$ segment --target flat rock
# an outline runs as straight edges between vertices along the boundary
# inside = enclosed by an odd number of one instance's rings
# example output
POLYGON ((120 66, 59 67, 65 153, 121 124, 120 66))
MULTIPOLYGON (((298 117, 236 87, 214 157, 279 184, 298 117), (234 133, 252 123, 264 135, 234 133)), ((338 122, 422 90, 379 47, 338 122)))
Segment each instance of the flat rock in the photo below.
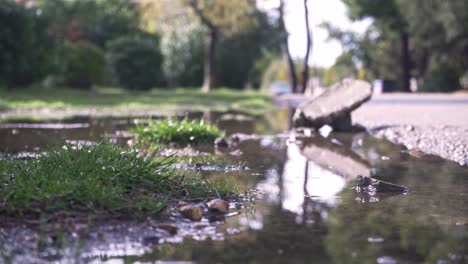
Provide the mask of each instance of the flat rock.
POLYGON ((348 131, 352 129, 351 112, 370 99, 372 92, 371 85, 364 81, 355 80, 351 81, 347 81, 327 89, 324 93, 317 97, 300 104, 294 115, 293 120, 295 127, 310 127, 318 129, 324 125, 329 125, 339 131, 348 131))

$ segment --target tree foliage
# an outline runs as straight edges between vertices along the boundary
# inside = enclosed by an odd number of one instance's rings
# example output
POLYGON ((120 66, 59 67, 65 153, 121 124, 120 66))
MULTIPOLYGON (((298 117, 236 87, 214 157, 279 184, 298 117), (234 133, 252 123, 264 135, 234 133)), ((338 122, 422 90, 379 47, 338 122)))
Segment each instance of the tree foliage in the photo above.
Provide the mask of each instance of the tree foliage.
POLYGON ((163 82, 163 77, 161 69, 162 61, 162 56, 159 49, 159 38, 155 36, 147 36, 138 35, 134 36, 128 36, 119 38, 109 43, 108 52, 107 56, 111 72, 114 78, 113 79, 120 85, 132 89, 147 89, 155 87, 163 82))
POLYGON ((74 88, 89 89, 95 84, 99 83, 104 77, 106 65, 103 50, 89 42, 83 42, 71 43, 66 45, 65 61, 64 66, 65 66, 63 74, 64 80, 67 85, 74 88))
POLYGON ((200 86, 207 77, 207 64, 211 65, 210 73, 212 80, 216 80, 216 85, 241 88, 250 83, 256 86, 260 84, 262 73, 258 71, 261 67, 256 62, 262 58, 265 52, 277 52, 279 48, 279 30, 266 14, 261 12, 256 8, 255 1, 248 0, 236 1, 206 1, 188 1, 184 0, 170 1, 143 0, 139 2, 143 20, 142 24, 145 29, 152 32, 159 32, 162 36, 161 49, 164 56, 163 69, 169 85, 174 86, 200 86), (210 44, 213 40, 214 35, 215 48, 211 58, 208 57, 210 44))
POLYGON ((0 85, 3 84, 9 87, 25 86, 42 79, 48 72, 51 69, 54 57, 55 42, 49 38, 47 30, 49 24, 47 19, 36 8, 27 8, 12 1, 8 0, 6 1, 0 1, 0 37, 0 85))
POLYGON ((106 43, 118 37, 131 34, 139 30, 140 15, 137 7, 133 1, 121 0, 115 0, 111 1, 105 0, 39 0, 38 5, 43 11, 45 16, 49 17, 52 23, 50 30, 52 34, 70 41, 86 40, 102 48, 105 48, 106 43))
POLYGON ((219 85, 224 86, 238 88, 242 88, 248 85, 258 87, 261 85, 262 71, 266 69, 266 64, 263 68, 260 64, 265 53, 279 53, 281 46, 278 40, 281 38, 281 32, 274 24, 270 24, 267 15, 258 11, 251 16, 255 19, 253 26, 243 32, 222 40, 218 51, 216 55, 216 65, 221 65, 217 69, 216 76, 219 85))
POLYGON ((193 14, 200 18, 203 24, 209 27, 213 27, 227 37, 240 33, 250 28, 254 24, 255 20, 253 16, 256 11, 256 0, 238 0, 234 1, 216 0, 183 0, 186 6, 191 7, 190 11, 196 14, 193 14), (201 12, 198 15, 197 12, 201 12))
POLYGON ((468 3, 463 0, 446 1, 440 0, 427 1, 423 0, 406 1, 400 0, 341 0, 349 7, 349 17, 353 19, 373 18, 372 27, 362 36, 352 32, 345 32, 338 30, 328 23, 323 26, 330 32, 330 38, 339 40, 347 52, 351 52, 356 59, 363 64, 370 78, 375 78, 401 80, 400 86, 413 77, 418 80, 422 90, 431 90, 450 91, 460 87, 460 77, 468 70, 468 31, 465 25, 468 20, 468 3))
POLYGON ((468 19, 468 3, 462 0, 444 1, 440 0, 424 1, 420 0, 410 1, 405 1, 397 0, 399 5, 412 33, 412 44, 414 47, 414 58, 415 68, 414 70, 415 76, 421 80, 422 88, 429 91, 439 90, 448 91, 456 89, 460 87, 460 82, 456 81, 468 70, 468 30, 466 26, 468 19))

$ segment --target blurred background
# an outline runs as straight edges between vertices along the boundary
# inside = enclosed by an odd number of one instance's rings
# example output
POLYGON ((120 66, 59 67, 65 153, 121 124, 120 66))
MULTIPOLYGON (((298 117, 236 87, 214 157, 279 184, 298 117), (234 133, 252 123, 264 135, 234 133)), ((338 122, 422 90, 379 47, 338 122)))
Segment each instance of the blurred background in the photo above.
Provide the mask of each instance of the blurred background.
POLYGON ((372 82, 375 90, 386 91, 450 92, 466 88, 468 83, 468 3, 464 0, 411 0, 240 0, 234 1, 208 0, 0 0, 0 86, 13 91, 30 86, 60 87, 88 89, 98 86, 115 86, 133 90, 157 88, 191 87, 208 91, 215 87, 262 89, 275 93, 312 92, 331 85, 345 78, 363 79, 372 82))

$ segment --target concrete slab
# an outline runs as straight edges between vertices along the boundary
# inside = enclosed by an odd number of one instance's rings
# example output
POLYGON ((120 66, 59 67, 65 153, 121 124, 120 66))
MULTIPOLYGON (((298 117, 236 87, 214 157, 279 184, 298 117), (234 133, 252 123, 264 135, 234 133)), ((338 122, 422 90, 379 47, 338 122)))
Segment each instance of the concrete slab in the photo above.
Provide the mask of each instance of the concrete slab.
POLYGON ((369 83, 362 81, 349 81, 335 86, 328 89, 321 95, 313 99, 308 100, 299 105, 294 115, 293 120, 295 127, 308 127, 317 129, 325 125, 329 125, 338 131, 348 131, 352 129, 351 112, 360 106, 371 98, 372 91, 371 86, 369 83))

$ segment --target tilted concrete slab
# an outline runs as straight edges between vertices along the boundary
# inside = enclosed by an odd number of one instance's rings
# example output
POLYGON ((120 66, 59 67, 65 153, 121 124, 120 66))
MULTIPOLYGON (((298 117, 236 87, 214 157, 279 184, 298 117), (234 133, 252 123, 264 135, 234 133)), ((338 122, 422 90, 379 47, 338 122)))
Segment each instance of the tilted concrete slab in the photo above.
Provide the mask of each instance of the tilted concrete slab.
POLYGON ((325 125, 329 125, 339 131, 348 131, 352 129, 351 112, 370 99, 372 92, 371 85, 364 81, 353 80, 336 85, 328 89, 321 95, 316 98, 307 101, 301 104, 296 111, 293 120, 295 127, 309 127, 317 129, 325 125))

